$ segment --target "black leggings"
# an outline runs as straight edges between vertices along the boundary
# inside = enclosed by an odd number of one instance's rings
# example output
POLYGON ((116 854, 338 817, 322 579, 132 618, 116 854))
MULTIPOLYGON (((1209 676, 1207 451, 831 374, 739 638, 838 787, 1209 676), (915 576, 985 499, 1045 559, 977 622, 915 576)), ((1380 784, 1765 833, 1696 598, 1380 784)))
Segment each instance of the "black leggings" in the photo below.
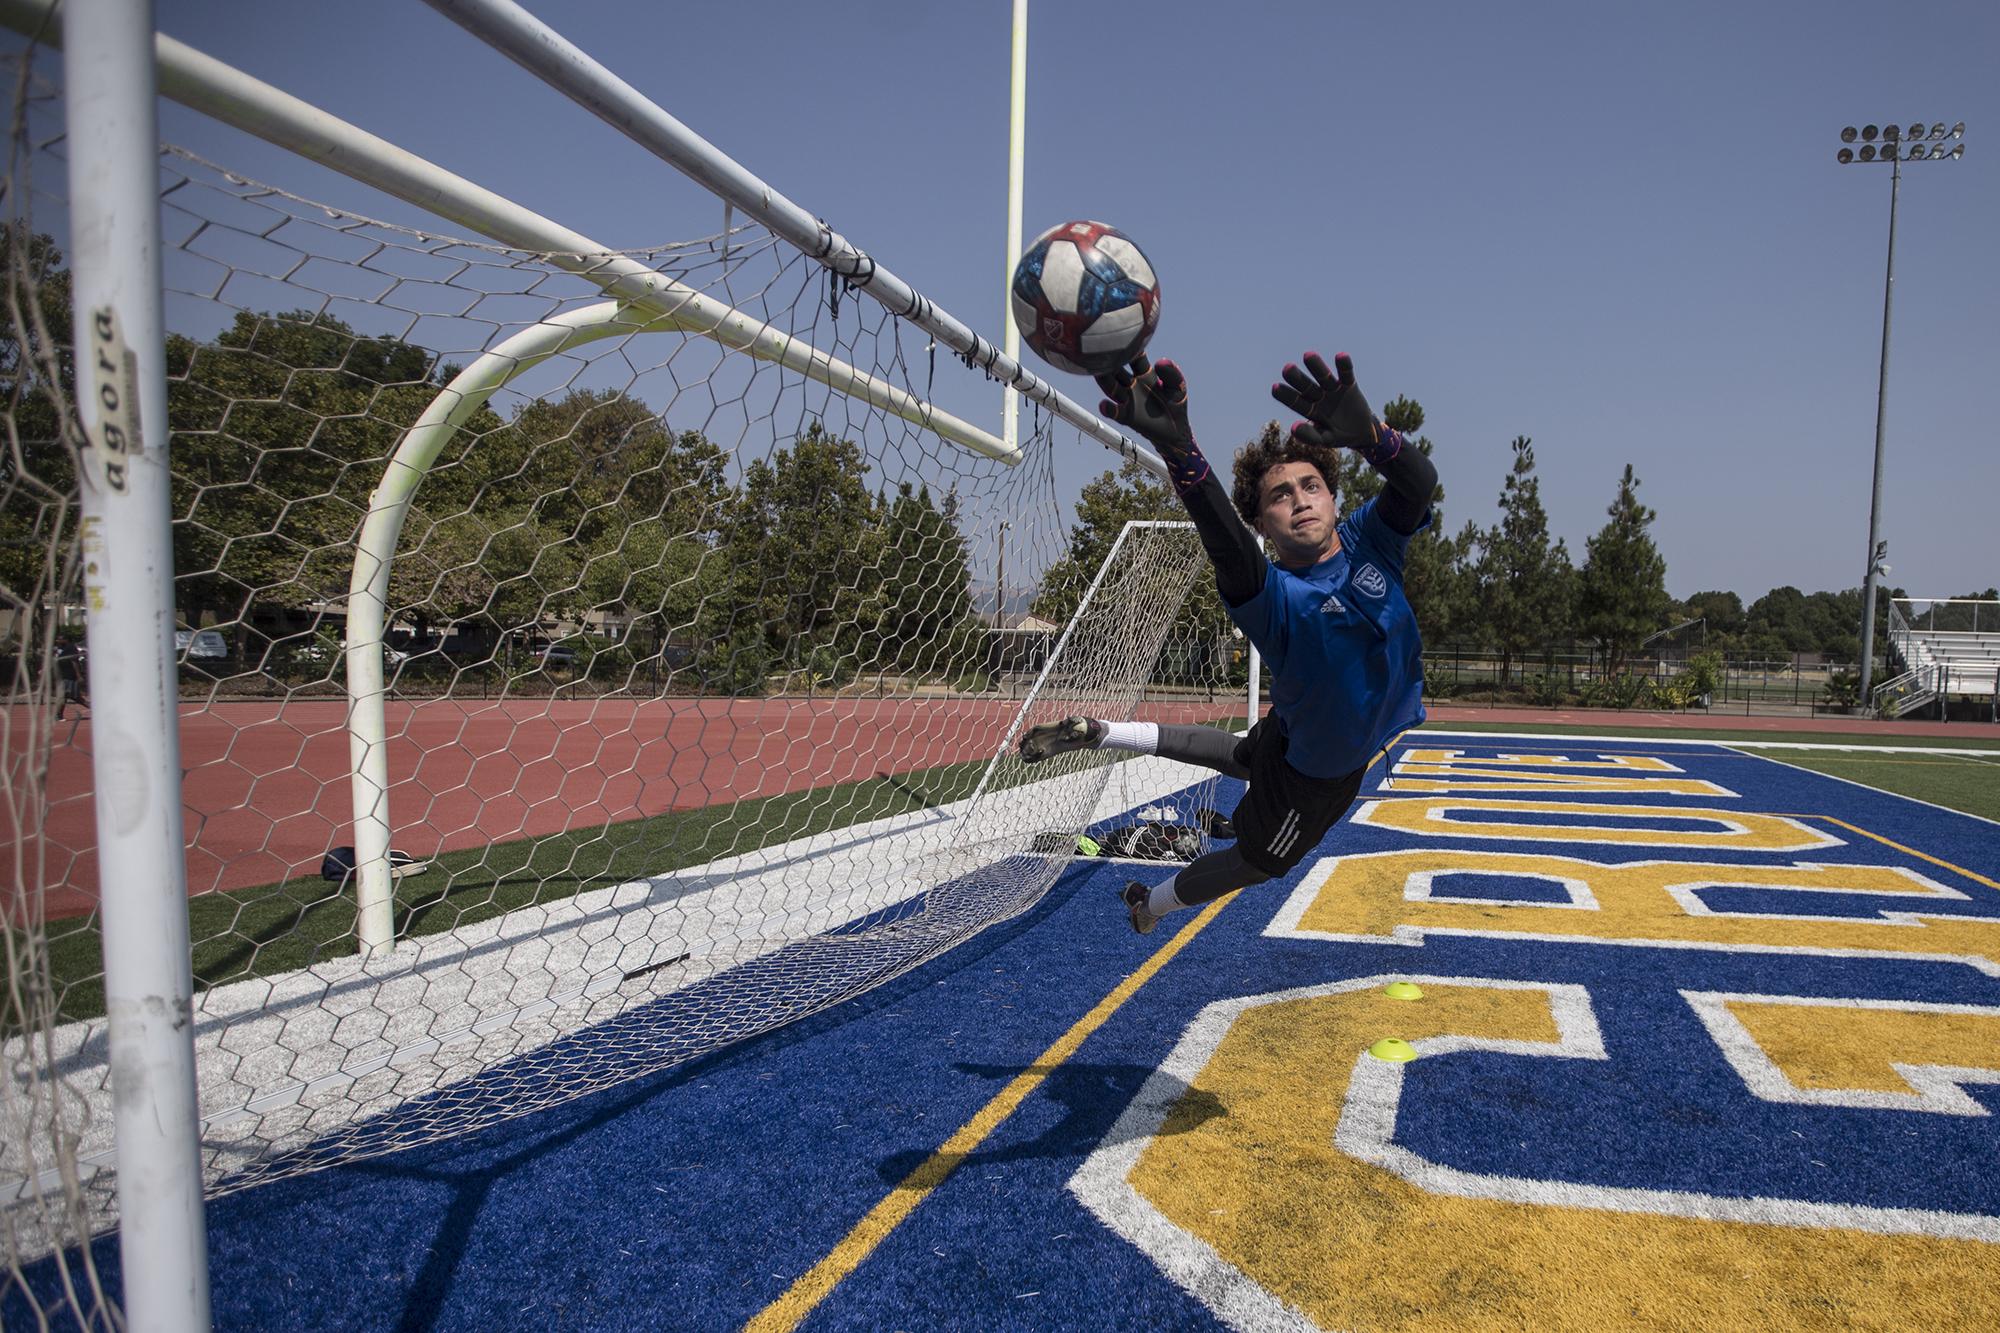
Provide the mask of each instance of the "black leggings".
MULTIPOLYGON (((1175 897, 1186 906, 1202 905, 1237 889, 1264 882, 1269 876, 1243 859, 1235 844, 1207 853, 1177 872, 1174 880, 1175 897)), ((1157 753, 1164 757, 1209 768, 1236 779, 1249 780, 1250 769, 1235 757, 1241 739, 1217 728, 1185 725, 1159 724, 1157 753)))

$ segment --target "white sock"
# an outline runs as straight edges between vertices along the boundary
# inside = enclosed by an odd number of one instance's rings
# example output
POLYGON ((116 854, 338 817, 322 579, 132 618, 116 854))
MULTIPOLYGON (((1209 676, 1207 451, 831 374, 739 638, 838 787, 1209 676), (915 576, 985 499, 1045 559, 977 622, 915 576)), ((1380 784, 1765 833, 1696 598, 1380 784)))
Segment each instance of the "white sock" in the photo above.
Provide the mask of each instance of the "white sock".
POLYGON ((1149 755, 1157 753, 1159 729, 1157 724, 1138 722, 1104 722, 1105 733, 1096 748, 1110 748, 1133 751, 1149 755))
POLYGON ((1183 909, 1186 905, 1179 901, 1175 889, 1177 874, 1171 876, 1152 887, 1149 894, 1148 907, 1149 912, 1156 917, 1162 917, 1174 911, 1183 909))

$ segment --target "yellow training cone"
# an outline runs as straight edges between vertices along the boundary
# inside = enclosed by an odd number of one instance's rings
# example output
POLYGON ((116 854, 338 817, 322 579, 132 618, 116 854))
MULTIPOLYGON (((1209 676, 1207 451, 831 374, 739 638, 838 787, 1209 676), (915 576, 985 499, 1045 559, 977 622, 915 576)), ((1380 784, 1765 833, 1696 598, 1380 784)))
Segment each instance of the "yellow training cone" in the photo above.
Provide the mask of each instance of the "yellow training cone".
POLYGON ((1416 1000, 1422 998, 1423 993, 1420 987, 1413 983, 1404 981, 1389 983, 1384 989, 1384 993, 1390 998, 1401 1000, 1416 1000))
POLYGON ((1401 1039, 1392 1037, 1378 1040, 1368 1048, 1369 1054, 1379 1059, 1390 1062, 1407 1062, 1417 1058, 1417 1053, 1409 1043, 1401 1039))

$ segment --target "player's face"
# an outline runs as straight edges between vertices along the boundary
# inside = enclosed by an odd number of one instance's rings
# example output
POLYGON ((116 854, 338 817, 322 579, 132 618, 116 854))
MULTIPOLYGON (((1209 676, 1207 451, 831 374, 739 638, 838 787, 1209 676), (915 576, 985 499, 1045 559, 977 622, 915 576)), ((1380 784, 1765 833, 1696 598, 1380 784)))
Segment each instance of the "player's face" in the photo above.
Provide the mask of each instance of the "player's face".
POLYGON ((1257 529, 1276 549, 1278 564, 1300 568, 1327 559, 1340 548, 1336 526, 1338 515, 1333 492, 1318 468, 1306 462, 1286 462, 1268 469, 1262 479, 1257 529))

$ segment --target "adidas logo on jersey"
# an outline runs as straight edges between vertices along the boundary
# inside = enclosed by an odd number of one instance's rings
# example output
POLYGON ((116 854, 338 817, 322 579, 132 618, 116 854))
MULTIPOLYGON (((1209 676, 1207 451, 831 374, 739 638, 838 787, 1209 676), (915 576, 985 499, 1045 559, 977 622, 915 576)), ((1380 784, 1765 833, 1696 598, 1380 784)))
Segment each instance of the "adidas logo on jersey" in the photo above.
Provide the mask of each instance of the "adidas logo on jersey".
POLYGON ((1336 595, 1329 595, 1318 609, 1322 613, 1345 613, 1345 608, 1336 595))

